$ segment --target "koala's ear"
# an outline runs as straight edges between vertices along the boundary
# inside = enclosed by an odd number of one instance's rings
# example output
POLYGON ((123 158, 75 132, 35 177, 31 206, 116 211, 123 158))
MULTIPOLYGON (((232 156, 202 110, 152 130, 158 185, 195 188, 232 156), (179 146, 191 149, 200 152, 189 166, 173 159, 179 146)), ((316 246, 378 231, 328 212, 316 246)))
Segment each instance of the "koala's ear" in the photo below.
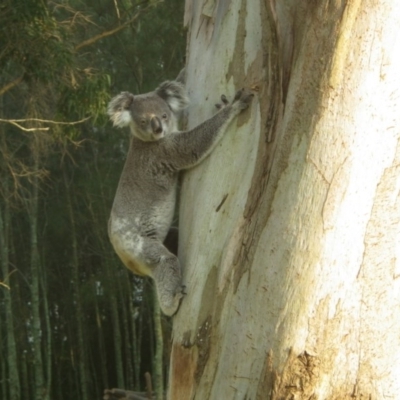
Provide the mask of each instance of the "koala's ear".
POLYGON ((175 80, 176 81, 183 84, 184 85, 186 81, 186 68, 183 68, 179 73, 175 80))
POLYGON ((134 97, 131 93, 127 92, 123 92, 113 98, 110 102, 107 109, 107 113, 110 117, 110 118, 113 123, 113 125, 121 128, 129 125, 131 121, 131 115, 129 110, 133 102, 134 97))
POLYGON ((155 93, 167 102, 172 111, 176 113, 184 109, 188 106, 189 102, 184 85, 176 81, 166 81, 159 86, 155 91, 155 93))

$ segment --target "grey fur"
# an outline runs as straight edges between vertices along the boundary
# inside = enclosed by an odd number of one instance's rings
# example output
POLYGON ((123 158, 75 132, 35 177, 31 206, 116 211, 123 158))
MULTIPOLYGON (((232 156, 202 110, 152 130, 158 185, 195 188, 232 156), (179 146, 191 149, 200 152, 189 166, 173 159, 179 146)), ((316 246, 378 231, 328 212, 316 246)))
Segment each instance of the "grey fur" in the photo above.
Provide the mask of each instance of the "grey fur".
POLYGON ((123 92, 111 100, 108 107, 108 114, 116 127, 130 126, 132 137, 128 154, 115 197, 109 222, 109 236, 116 252, 127 267, 136 274, 150 276, 155 280, 160 306, 165 315, 173 315, 178 309, 181 299, 185 295, 179 259, 162 244, 172 223, 176 199, 176 190, 179 171, 193 167, 202 161, 213 149, 234 117, 249 106, 253 95, 250 91, 241 89, 230 105, 225 96, 221 96, 222 104, 218 113, 192 130, 181 132, 177 131, 177 116, 188 105, 188 99, 183 85, 175 80, 162 83, 154 92, 135 96, 127 92, 123 92))

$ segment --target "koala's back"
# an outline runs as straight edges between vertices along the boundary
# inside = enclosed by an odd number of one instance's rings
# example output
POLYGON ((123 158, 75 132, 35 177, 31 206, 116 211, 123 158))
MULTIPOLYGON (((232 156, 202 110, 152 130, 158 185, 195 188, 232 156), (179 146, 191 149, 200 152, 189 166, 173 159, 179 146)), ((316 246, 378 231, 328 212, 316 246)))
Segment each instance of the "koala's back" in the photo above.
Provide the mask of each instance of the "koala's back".
POLYGON ((178 176, 177 172, 170 169, 159 142, 143 142, 133 138, 130 147, 129 152, 123 172, 120 179, 111 214, 110 227, 110 234, 117 229, 122 218, 126 221, 124 230, 132 229, 144 236, 152 236, 161 240, 165 238, 173 217, 176 199, 176 191, 178 176))

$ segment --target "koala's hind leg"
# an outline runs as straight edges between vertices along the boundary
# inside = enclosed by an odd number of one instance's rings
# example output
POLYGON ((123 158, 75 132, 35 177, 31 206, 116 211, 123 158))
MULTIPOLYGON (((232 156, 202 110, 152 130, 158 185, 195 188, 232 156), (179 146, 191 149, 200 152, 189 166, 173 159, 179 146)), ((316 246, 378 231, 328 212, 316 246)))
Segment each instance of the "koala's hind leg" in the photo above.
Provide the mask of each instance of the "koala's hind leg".
POLYGON ((186 288, 182 284, 182 276, 180 264, 178 258, 173 254, 160 242, 156 239, 150 238, 143 238, 144 241, 142 251, 141 257, 144 263, 150 267, 151 275, 155 282, 160 306, 164 314, 171 316, 175 314, 179 307, 181 300, 185 294, 184 289, 186 288))
MULTIPOLYGON (((170 316, 176 313, 181 300, 184 295, 184 287, 182 284, 182 279, 181 270, 178 258, 167 249, 158 239, 145 236, 132 229, 121 231, 111 231, 110 238, 116 252, 125 265, 135 274, 143 276, 149 276, 153 278, 155 282, 161 309, 165 314, 170 316)), ((177 241, 177 231, 173 235, 177 241)))

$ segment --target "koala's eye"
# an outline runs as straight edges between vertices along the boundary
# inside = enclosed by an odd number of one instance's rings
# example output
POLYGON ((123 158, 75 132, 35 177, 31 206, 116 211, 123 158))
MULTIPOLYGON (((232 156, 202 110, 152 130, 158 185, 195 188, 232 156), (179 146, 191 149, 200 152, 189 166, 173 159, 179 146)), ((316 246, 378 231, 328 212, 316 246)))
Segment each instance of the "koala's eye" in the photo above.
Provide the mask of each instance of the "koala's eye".
POLYGON ((165 112, 162 116, 163 119, 167 119, 167 115, 165 112))
POLYGON ((141 119, 140 123, 141 121, 141 125, 145 125, 146 124, 146 120, 145 119, 141 119))

